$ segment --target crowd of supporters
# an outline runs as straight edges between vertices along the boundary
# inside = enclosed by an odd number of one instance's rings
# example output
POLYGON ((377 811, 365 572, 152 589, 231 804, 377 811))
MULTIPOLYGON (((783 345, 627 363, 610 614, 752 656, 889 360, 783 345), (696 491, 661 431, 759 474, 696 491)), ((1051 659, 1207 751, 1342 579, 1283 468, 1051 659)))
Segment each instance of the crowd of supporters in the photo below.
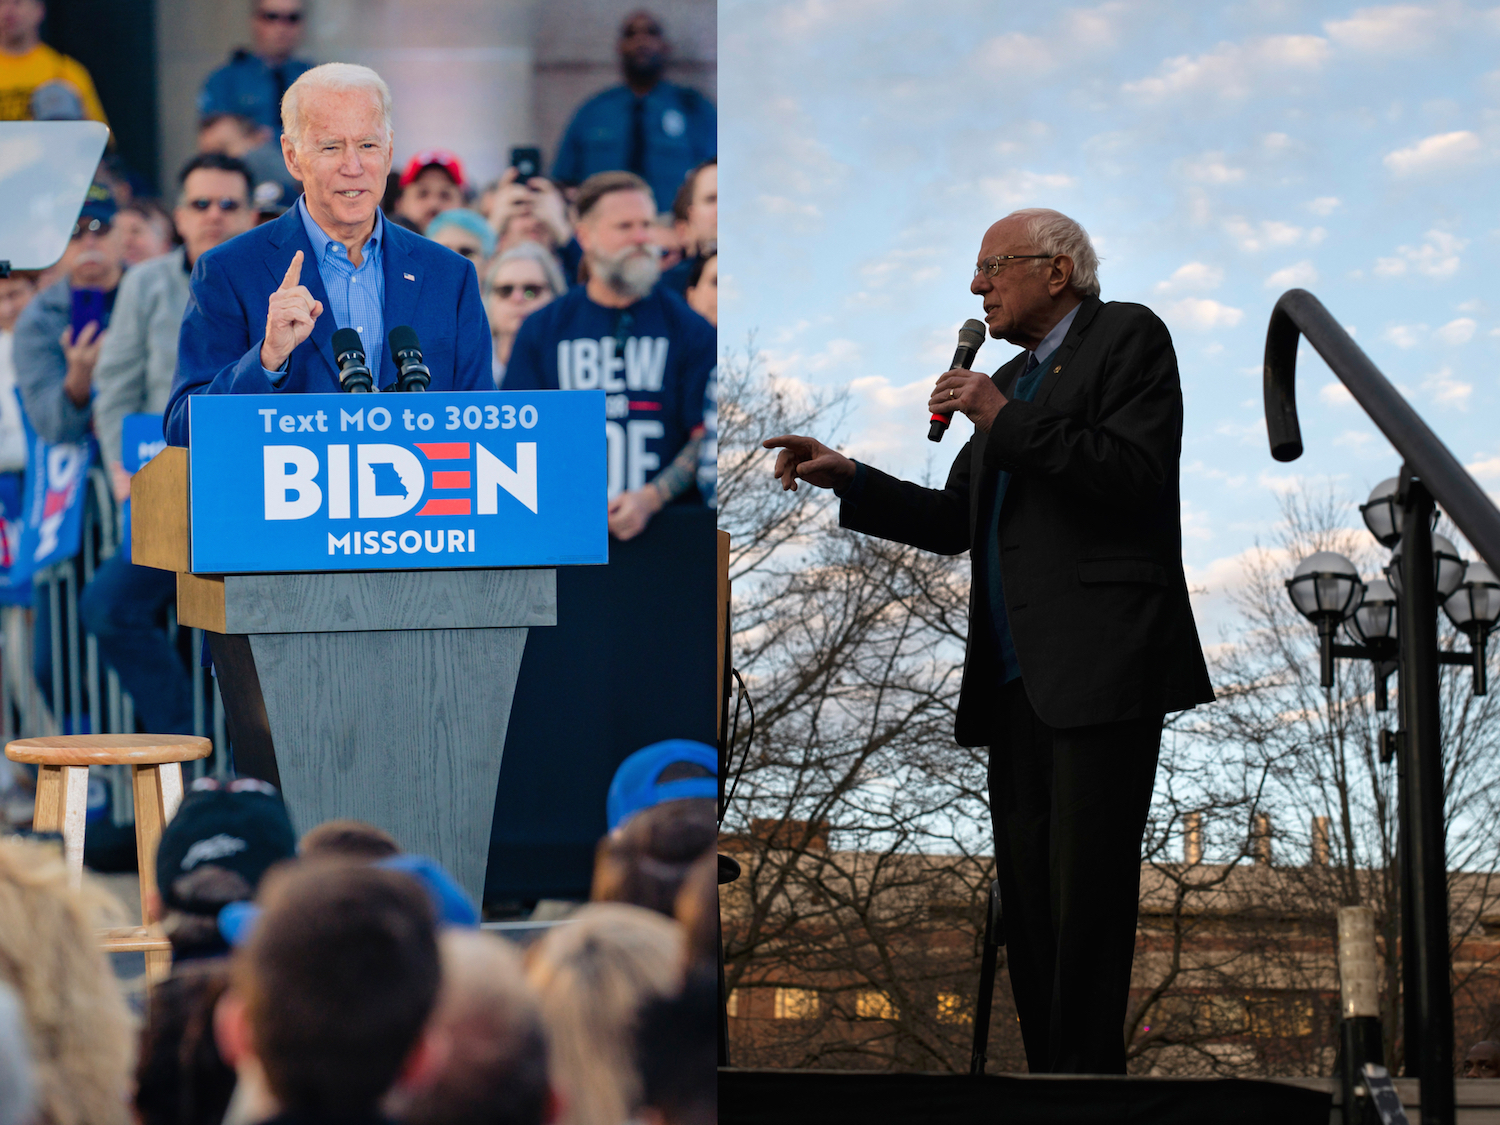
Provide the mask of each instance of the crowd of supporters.
MULTIPOLYGON (((610 530, 620 540, 639 535, 664 505, 713 503, 717 288, 715 112, 706 97, 666 79, 667 38, 656 16, 636 11, 618 29, 621 82, 579 105, 549 166, 538 148, 516 148, 507 171, 491 184, 475 183, 459 153, 422 146, 388 182, 386 217, 451 248, 474 264, 492 334, 492 369, 496 389, 605 388, 610 530)), ((298 55, 304 24, 303 0, 252 0, 249 44, 206 78, 198 102, 198 151, 157 201, 111 150, 102 163, 61 261, 39 273, 18 273, 0 282, 0 564, 14 556, 30 460, 63 445, 86 448, 110 481, 117 505, 129 498, 131 470, 155 451, 125 421, 162 412, 170 393, 192 268, 201 254, 293 206, 301 189, 282 157, 279 103, 289 87, 314 64, 298 55)), ((204 704, 193 695, 189 646, 169 633, 166 614, 176 591, 172 574, 131 564, 127 542, 86 574, 76 558, 58 563, 78 597, 79 628, 96 638, 102 665, 117 675, 142 730, 192 734, 204 704)), ((87 70, 40 41, 43 0, 0 0, 0 119, 105 118, 87 70)), ((58 656, 57 622, 38 611, 29 661, 43 705, 55 711, 78 694, 75 670, 58 656)), ((52 729, 77 732, 61 715, 52 729)))
POLYGON ((592 901, 526 934, 525 944, 482 927, 475 906, 442 867, 371 825, 328 821, 297 839, 278 792, 261 781, 197 781, 164 831, 155 861, 159 895, 145 906, 174 946, 172 974, 149 989, 142 1012, 132 1012, 97 942, 95 928, 121 911, 91 876, 74 886, 56 844, 18 836, 0 837, 0 1124, 253 1125, 260 1122, 400 1122, 412 1125, 698 1125, 716 1120, 717 883, 715 751, 680 739, 648 746, 623 763, 609 792, 611 832, 600 842, 592 901))
MULTIPOLYGON (((133 1013, 95 939, 96 926, 124 920, 100 884, 71 882, 56 843, 7 832, 0 808, 0 1125, 297 1121, 577 1123, 712 1121, 717 905, 712 752, 668 743, 621 767, 590 902, 524 946, 479 928, 477 908, 442 870, 375 827, 347 821, 316 826, 298 841, 278 793, 260 781, 200 779, 165 830, 157 857, 158 897, 142 906, 173 944, 174 970, 133 1013)), ((619 30, 622 83, 579 106, 546 175, 537 150, 520 148, 496 183, 473 183, 460 153, 422 147, 389 182, 384 213, 472 261, 491 326, 496 389, 601 388, 609 392, 610 528, 619 539, 639 534, 664 504, 712 502, 717 180, 714 108, 700 93, 665 80, 666 40, 659 19, 638 11, 619 30)), ((253 0, 249 45, 206 79, 198 104, 197 152, 157 200, 111 148, 100 166, 61 260, 45 270, 0 277, 0 568, 14 557, 20 503, 41 451, 75 445, 98 457, 116 505, 129 500, 132 470, 153 452, 128 420, 162 412, 172 383, 191 272, 200 255, 294 205, 301 188, 281 159, 279 103, 310 62, 299 58, 303 0, 253 0)), ((183 734, 202 721, 185 640, 168 632, 173 575, 131 564, 127 538, 112 556, 59 562, 79 596, 78 617, 131 700, 140 730, 183 734)), ((87 70, 42 42, 43 0, 0 0, 0 120, 107 120, 87 70)), ((38 610, 30 664, 54 730, 79 733, 62 715, 77 674, 55 659, 58 619, 38 610)), ((28 779, 0 760, 0 789, 25 797, 28 779)))

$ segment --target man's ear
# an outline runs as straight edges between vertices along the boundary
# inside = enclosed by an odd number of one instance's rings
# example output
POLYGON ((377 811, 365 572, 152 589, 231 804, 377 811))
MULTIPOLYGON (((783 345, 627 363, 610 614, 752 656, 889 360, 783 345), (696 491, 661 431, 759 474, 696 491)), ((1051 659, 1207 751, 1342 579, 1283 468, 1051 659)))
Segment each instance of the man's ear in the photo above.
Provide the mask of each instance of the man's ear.
POLYGON ((1074 263, 1071 257, 1064 255, 1058 255, 1053 261, 1048 282, 1049 293, 1055 298, 1069 287, 1074 269, 1074 263))
POLYGON ((213 1017, 214 1037, 221 1058, 232 1068, 237 1068, 243 1060, 254 1057, 251 1032, 245 1002, 241 996, 231 989, 223 994, 215 1006, 213 1017))
POLYGON ((285 165, 290 175, 300 183, 303 182, 295 159, 295 147, 290 137, 284 133, 280 137, 281 146, 285 165))
POLYGON ((452 1051, 452 1034, 446 1027, 438 1027, 429 1022, 410 1051, 393 1086, 401 1091, 418 1090, 432 1085, 445 1068, 452 1051))

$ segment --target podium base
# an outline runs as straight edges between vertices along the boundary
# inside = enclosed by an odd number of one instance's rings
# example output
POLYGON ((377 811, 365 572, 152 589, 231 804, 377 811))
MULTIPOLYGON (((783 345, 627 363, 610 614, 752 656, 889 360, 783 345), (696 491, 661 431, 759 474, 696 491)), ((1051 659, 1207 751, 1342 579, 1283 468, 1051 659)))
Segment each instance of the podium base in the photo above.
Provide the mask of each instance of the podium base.
POLYGON ((278 785, 299 832, 333 818, 363 819, 392 833, 404 849, 439 860, 478 903, 482 897, 502 754, 529 627, 556 624, 555 571, 546 570, 236 576, 208 580, 182 574, 178 587, 206 585, 216 601, 201 612, 222 624, 209 637, 237 772, 278 785))

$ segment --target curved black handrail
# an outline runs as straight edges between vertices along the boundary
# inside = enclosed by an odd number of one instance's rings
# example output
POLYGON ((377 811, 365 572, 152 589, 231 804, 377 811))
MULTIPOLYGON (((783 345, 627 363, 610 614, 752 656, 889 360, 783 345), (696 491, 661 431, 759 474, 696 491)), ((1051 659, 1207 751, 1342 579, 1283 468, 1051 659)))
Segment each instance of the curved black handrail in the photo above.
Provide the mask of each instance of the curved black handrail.
POLYGON ((1279 461, 1295 461, 1303 452, 1295 398, 1295 370, 1299 335, 1306 337, 1484 560, 1500 574, 1500 511, 1466 470, 1314 295, 1300 288, 1284 292, 1273 309, 1267 333, 1264 366, 1265 413, 1272 456, 1279 461))

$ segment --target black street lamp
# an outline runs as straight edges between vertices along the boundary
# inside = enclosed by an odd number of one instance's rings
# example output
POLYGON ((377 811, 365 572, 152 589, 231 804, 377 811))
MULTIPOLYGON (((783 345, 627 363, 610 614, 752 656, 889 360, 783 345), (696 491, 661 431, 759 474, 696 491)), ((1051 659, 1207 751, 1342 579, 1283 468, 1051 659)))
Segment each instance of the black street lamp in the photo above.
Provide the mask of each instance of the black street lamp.
POLYGON ((1438 664, 1472 666, 1474 695, 1486 694, 1486 641, 1500 619, 1500 581, 1484 561, 1465 562, 1452 540, 1433 532, 1438 510, 1422 484, 1404 466, 1402 476, 1380 482, 1359 510, 1371 534, 1392 552, 1382 578, 1361 582, 1353 562, 1333 552, 1317 552, 1301 562, 1286 586, 1295 607, 1319 629, 1320 685, 1333 687, 1336 658, 1370 660, 1374 674, 1376 711, 1388 711, 1388 678, 1399 672, 1401 717, 1400 731, 1380 731, 1380 761, 1397 760, 1401 818, 1399 857, 1407 1073, 1431 1074, 1451 1063, 1451 998, 1447 990, 1446 863, 1443 854, 1440 756, 1437 751, 1438 664), (1470 642, 1469 652, 1441 651, 1437 645, 1437 606, 1470 642), (1334 638, 1340 624, 1355 644, 1337 644, 1334 638), (1409 559, 1402 556, 1408 538, 1414 545, 1409 559), (1426 572, 1432 582, 1411 579, 1426 572))
POLYGON ((1487 690, 1487 676, 1486 655, 1488 635, 1500 618, 1500 584, 1491 568, 1481 561, 1467 563, 1462 581, 1443 603, 1444 611, 1453 625, 1470 640, 1473 674, 1473 695, 1484 696, 1487 690))

